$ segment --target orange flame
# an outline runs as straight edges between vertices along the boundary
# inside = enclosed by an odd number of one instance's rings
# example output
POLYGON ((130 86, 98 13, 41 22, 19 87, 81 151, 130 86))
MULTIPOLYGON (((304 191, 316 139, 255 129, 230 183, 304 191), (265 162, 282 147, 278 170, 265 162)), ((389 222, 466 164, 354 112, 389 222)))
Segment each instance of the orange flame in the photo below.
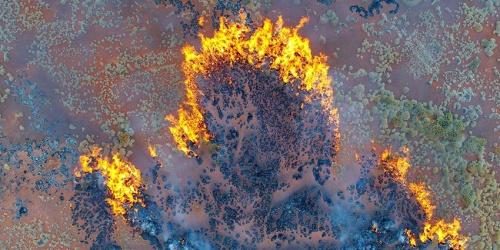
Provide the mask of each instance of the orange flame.
MULTIPOLYGON (((391 152, 391 150, 385 149, 381 156, 381 163, 384 167, 384 171, 389 172, 391 172, 396 180, 402 182, 402 183, 406 183, 406 174, 408 170, 410 165, 409 164, 408 157, 404 157, 394 156, 391 152)), ((403 148, 403 152, 408 152, 404 149, 403 148)))
MULTIPOLYGON (((464 249, 468 238, 463 236, 459 235, 458 231, 460 230, 460 222, 456 219, 451 223, 447 223, 443 220, 432 223, 433 213, 437 206, 432 205, 431 194, 424 183, 414 184, 416 183, 410 183, 408 187, 411 193, 415 195, 416 199, 426 214, 426 220, 424 223, 424 231, 419 236, 420 241, 424 243, 428 240, 433 240, 434 236, 440 244, 445 244, 447 239, 450 239, 450 246, 454 249, 464 249)), ((392 173, 394 178, 398 181, 404 184, 406 183, 406 175, 410 166, 408 161, 409 159, 408 155, 409 149, 405 147, 400 151, 407 156, 403 157, 393 155, 389 149, 384 150, 380 158, 380 164, 384 167, 384 171, 392 173)), ((406 229, 403 234, 409 239, 409 245, 414 247, 417 246, 417 239, 411 230, 406 229)))
POLYGON ((415 236, 412 233, 411 235, 411 230, 406 229, 404 232, 404 234, 408 237, 410 246, 415 247, 417 244, 415 236))
POLYGON ((198 20, 198 24, 199 26, 203 26, 204 24, 204 16, 200 16, 198 20))
MULTIPOLYGON (((433 240, 435 237, 439 243, 444 244, 446 243, 446 239, 450 238, 450 246, 454 249, 465 249, 465 244, 468 240, 468 238, 460 235, 458 232, 461 228, 459 220, 455 219, 452 223, 446 223, 443 219, 433 223, 431 221, 435 207, 432 203, 430 199, 430 192, 426 188, 425 184, 421 183, 417 184, 411 183, 409 186, 410 191, 415 195, 417 200, 423 209, 427 216, 427 220, 424 224, 424 230, 419 236, 420 242, 425 242, 428 240, 433 240)), ((410 245, 415 246, 411 243, 415 241, 415 237, 409 233, 409 229, 407 235, 410 240, 410 245)))
POLYGON ((157 154, 156 149, 153 145, 149 145, 148 147, 150 155, 152 156, 150 157, 157 157, 157 154))
POLYGON ((440 220, 433 224, 426 222, 424 226, 424 232, 419 235, 419 237, 422 242, 426 242, 427 240, 431 240, 435 237, 439 243, 444 244, 449 237, 450 241, 450 246, 454 249, 465 249, 465 244, 469 238, 459 235, 458 231, 461 229, 460 222, 456 219, 451 223, 447 223, 443 221, 445 220, 440 220))
POLYGON ((431 219, 433 214, 433 212, 436 207, 432 205, 432 203, 430 199, 430 193, 426 188, 424 183, 414 184, 415 183, 410 183, 409 188, 411 192, 415 195, 417 200, 423 209, 426 214, 427 218, 427 219, 431 219))
MULTIPOLYGON (((102 176, 105 178, 105 184, 111 197, 112 198, 106 198, 106 200, 116 215, 124 215, 128 209, 138 202, 144 206, 142 199, 138 198, 142 181, 140 171, 129 162, 121 160, 118 153, 113 155, 112 159, 109 158, 100 154, 101 148, 95 146, 92 150, 90 155, 84 155, 80 156, 79 161, 82 168, 82 172, 88 173, 92 173, 95 171, 101 171, 102 176)), ((81 177, 80 172, 75 169, 75 174, 77 177, 81 177)))
POLYGON ((309 44, 309 40, 301 37, 297 31, 307 22, 307 18, 302 18, 299 24, 294 28, 283 27, 283 20, 280 16, 274 26, 269 19, 264 20, 262 27, 257 28, 254 32, 242 23, 229 23, 225 18, 221 16, 219 30, 215 32, 213 38, 208 38, 201 34, 201 53, 197 52, 193 46, 186 45, 182 50, 185 60, 182 67, 186 77, 185 84, 187 92, 185 102, 179 107, 177 119, 170 115, 165 118, 172 123, 170 130, 180 150, 187 154, 189 154, 188 141, 198 146, 201 138, 206 140, 210 138, 203 117, 203 113, 196 98, 198 91, 195 81, 196 77, 200 75, 207 77, 217 70, 218 66, 226 64, 232 66, 236 63, 247 63, 258 69, 268 63, 271 70, 277 70, 283 82, 290 83, 296 80, 302 81, 298 89, 306 91, 315 90, 322 98, 321 103, 323 107, 327 107, 329 114, 329 122, 338 124, 338 118, 337 109, 332 109, 333 90, 330 84, 332 79, 328 76, 328 67, 325 55, 313 56, 309 44))

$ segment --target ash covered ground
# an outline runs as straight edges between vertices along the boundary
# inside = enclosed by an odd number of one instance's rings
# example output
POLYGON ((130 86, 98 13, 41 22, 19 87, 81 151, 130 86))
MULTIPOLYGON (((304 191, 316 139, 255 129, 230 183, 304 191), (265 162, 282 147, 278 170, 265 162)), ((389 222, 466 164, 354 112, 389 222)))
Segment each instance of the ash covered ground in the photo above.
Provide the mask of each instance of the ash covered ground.
POLYGON ((419 236, 429 216, 407 184, 421 182, 429 186, 434 210, 433 219, 461 219, 461 235, 468 237, 467 249, 497 249, 500 244, 499 198, 496 170, 500 161, 500 79, 497 42, 500 31, 497 1, 272 1, 106 1, 15 1, 0 2, 0 196, 0 246, 7 249, 243 249, 444 249, 449 246, 434 239, 411 246, 406 229, 419 236), (199 34, 211 37, 218 28, 221 16, 257 29, 267 17, 274 22, 280 14, 285 19, 284 26, 294 27, 303 16, 310 19, 298 33, 309 40, 313 54, 326 54, 335 97, 330 108, 338 108, 339 124, 328 123, 328 110, 317 101, 307 102, 312 94, 282 80, 277 72, 265 67, 258 69, 248 64, 221 65, 209 76, 197 76, 196 81, 202 95, 197 95, 211 139, 189 144, 189 155, 180 151, 169 129, 172 125, 164 116, 176 115, 185 98, 182 46, 200 46, 199 34), (94 146, 100 147, 104 156, 118 155, 141 171, 140 204, 126 204, 127 214, 115 215, 107 199, 112 198, 101 170, 76 176, 75 170, 81 169, 80 156, 89 155, 94 146), (391 147, 395 156, 408 157, 410 165, 405 181, 383 167, 382 152, 391 147), (148 146, 157 150, 154 156, 148 150, 148 146))

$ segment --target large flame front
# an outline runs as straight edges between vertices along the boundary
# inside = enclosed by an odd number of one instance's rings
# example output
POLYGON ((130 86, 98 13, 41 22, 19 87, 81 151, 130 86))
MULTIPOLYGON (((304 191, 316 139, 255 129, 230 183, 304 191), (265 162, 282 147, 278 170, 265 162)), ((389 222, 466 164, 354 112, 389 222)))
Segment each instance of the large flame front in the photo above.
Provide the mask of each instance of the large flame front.
MULTIPOLYGON (((106 182, 104 182, 108 189, 110 198, 106 198, 106 200, 116 215, 124 215, 128 209, 137 203, 139 203, 144 206, 143 200, 139 198, 140 189, 142 182, 140 171, 130 163, 121 159, 120 158, 119 154, 114 154, 111 159, 100 154, 101 148, 97 147, 94 147, 89 155, 84 155, 80 156, 79 161, 81 165, 81 171, 85 173, 91 173, 100 171, 106 182)), ((82 177, 79 171, 75 170, 75 175, 78 177, 82 177)))
POLYGON ((190 151, 188 146, 190 142, 198 146, 200 139, 208 140, 210 137, 203 119, 203 113, 196 98, 198 90, 195 80, 197 76, 209 76, 217 71, 219 65, 228 65, 232 66, 236 63, 247 63, 259 70, 263 65, 268 64, 269 68, 278 72, 282 81, 286 83, 291 83, 296 80, 300 80, 299 89, 306 91, 314 90, 321 95, 321 103, 323 107, 328 107, 329 117, 329 122, 338 123, 337 109, 330 108, 333 102, 333 90, 330 84, 331 80, 328 74, 328 67, 325 55, 313 56, 309 44, 309 40, 301 37, 297 31, 308 21, 304 17, 295 28, 289 28, 283 27, 283 21, 280 16, 274 27, 270 20, 264 20, 263 25, 251 33, 251 29, 242 23, 232 23, 227 25, 228 21, 221 16, 219 29, 211 39, 200 34, 202 49, 201 53, 196 52, 195 48, 188 45, 183 48, 182 52, 185 57, 182 67, 186 77, 185 83, 186 87, 186 101, 179 107, 177 119, 170 115, 165 118, 174 124, 170 130, 178 144, 178 148, 186 154, 190 151))

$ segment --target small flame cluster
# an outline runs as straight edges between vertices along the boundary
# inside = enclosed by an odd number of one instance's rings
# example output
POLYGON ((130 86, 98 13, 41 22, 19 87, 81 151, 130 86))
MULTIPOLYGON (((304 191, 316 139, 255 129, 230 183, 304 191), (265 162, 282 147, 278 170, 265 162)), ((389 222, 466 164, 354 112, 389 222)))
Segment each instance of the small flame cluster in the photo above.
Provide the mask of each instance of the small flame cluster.
MULTIPOLYGON (((109 204, 116 215, 125 215, 128 209, 137 203, 139 203, 144 206, 144 202, 139 198, 142 181, 140 171, 129 162, 122 160, 119 154, 114 154, 111 159, 100 154, 102 149, 98 147, 94 147, 89 155, 84 155, 80 156, 79 160, 81 167, 81 172, 86 173, 91 173, 100 171, 105 180, 104 183, 107 186, 110 197, 106 199, 107 203, 109 204)), ((75 169, 75 175, 79 178, 82 176, 80 172, 75 169)))
MULTIPOLYGON (((389 149, 386 149, 382 154, 380 160, 382 166, 384 166, 384 171, 386 172, 390 172, 395 180, 396 180, 402 183, 406 183, 406 174, 410 166, 408 157, 397 157, 393 155, 389 149)), ((402 152, 407 152, 407 148, 403 148, 402 152)))
MULTIPOLYGON (((411 183, 407 186, 422 208, 426 215, 426 220, 424 224, 423 232, 418 237, 422 243, 424 243, 435 238, 441 244, 445 244, 448 238, 450 246, 454 249, 465 249, 465 244, 468 240, 466 237, 459 235, 458 231, 461 229, 460 221, 456 219, 451 223, 448 223, 443 220, 436 221, 432 220, 433 214, 436 207, 432 203, 430 198, 431 196, 430 192, 424 183, 411 183)), ((381 163, 383 163, 384 171, 391 173, 394 179, 404 184, 406 183, 406 174, 410 166, 408 156, 404 157, 394 156, 390 150, 385 150, 381 156, 381 163)), ((417 246, 417 240, 410 230, 405 230, 404 234, 408 237, 411 246, 417 246)), ((403 148, 403 152, 406 154, 409 150, 407 148, 403 148)))
POLYGON ((155 146, 151 145, 149 145, 148 148, 151 158, 152 156, 153 158, 158 156, 157 151, 155 146))
POLYGON ((179 106, 177 119, 170 115, 164 118, 174 124, 169 128, 179 149, 187 155, 190 151, 188 142, 198 145, 201 138, 205 140, 210 139, 197 98, 198 88, 195 82, 196 77, 201 76, 208 77, 216 72, 220 65, 229 65, 233 67, 236 63, 248 64, 258 69, 265 65, 278 72, 281 80, 285 83, 293 83, 296 79, 301 81, 299 89, 305 91, 315 90, 321 97, 321 104, 327 110, 330 123, 338 123, 337 109, 328 108, 333 104, 333 90, 331 86, 331 79, 328 75, 328 67, 325 55, 313 56, 309 44, 309 40, 301 37, 297 32, 308 20, 304 17, 295 28, 283 27, 283 20, 280 16, 274 26, 269 19, 264 20, 263 25, 252 32, 252 29, 244 25, 244 22, 227 24, 228 20, 221 16, 219 30, 215 32, 213 38, 208 38, 201 34, 201 53, 197 52, 193 46, 187 45, 181 50, 185 57, 182 67, 186 77, 185 83, 186 89, 186 100, 179 106))

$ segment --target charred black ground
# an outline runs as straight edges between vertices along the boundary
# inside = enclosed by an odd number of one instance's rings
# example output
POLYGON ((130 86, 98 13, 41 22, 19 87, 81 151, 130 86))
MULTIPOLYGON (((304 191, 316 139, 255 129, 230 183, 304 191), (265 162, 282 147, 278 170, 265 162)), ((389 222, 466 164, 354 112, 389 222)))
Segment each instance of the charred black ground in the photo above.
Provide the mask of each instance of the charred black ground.
MULTIPOLYGON (((159 176, 160 164, 156 165, 146 177, 152 180, 160 194, 155 197, 143 196, 146 206, 135 205, 125 216, 131 226, 156 249, 251 249, 257 246, 290 249, 356 249, 369 247, 377 249, 391 247, 400 249, 409 248, 404 232, 406 228, 418 234, 425 216, 412 195, 408 195, 406 186, 389 173, 383 171, 374 152, 361 157, 358 166, 349 166, 353 172, 358 172, 359 179, 352 183, 344 181, 336 172, 337 142, 334 136, 334 128, 318 101, 307 102, 305 97, 309 94, 281 81, 275 71, 264 69, 257 69, 245 64, 220 66, 217 72, 208 77, 200 76, 197 80, 201 93, 200 102, 205 112, 205 121, 213 139, 197 147, 192 144, 192 163, 203 170, 198 179, 188 180, 188 188, 178 188, 168 174, 159 176), (196 226, 185 226, 182 217, 206 215, 196 226)), ((108 240, 113 228, 102 190, 98 188, 97 179, 87 177, 85 186, 77 185, 77 196, 73 197, 75 222, 89 237, 98 233, 94 246, 114 245, 108 240), (102 205, 100 210, 82 208, 82 202, 102 205), (104 215, 108 215, 108 223, 99 223, 104 215), (77 218, 83 219, 83 224, 78 222, 77 218)))
POLYGON ((253 249, 256 245, 288 249, 347 249, 396 247, 400 249, 409 248, 403 236, 405 228, 417 233, 425 217, 414 197, 408 194, 405 186, 378 166, 377 155, 372 152, 368 157, 362 156, 360 166, 351 166, 359 171, 360 179, 344 188, 335 186, 336 182, 341 183, 340 179, 333 173, 336 160, 336 144, 333 127, 326 122, 328 118, 318 102, 305 102, 305 93, 290 85, 284 85, 273 70, 257 70, 248 65, 239 64, 232 66, 222 66, 208 78, 200 76, 197 81, 201 92, 200 101, 205 112, 205 121, 213 139, 199 147, 192 146, 193 155, 198 155, 192 161, 204 170, 199 180, 193 180, 191 189, 171 189, 167 175, 161 178, 168 195, 161 198, 158 205, 164 214, 163 218, 172 218, 180 213, 188 216, 196 214, 193 204, 198 204, 208 216, 208 226, 184 227, 180 224, 169 222, 164 227, 168 237, 163 243, 155 244, 158 248, 175 246, 181 249, 199 249, 209 247, 215 249, 253 249))

